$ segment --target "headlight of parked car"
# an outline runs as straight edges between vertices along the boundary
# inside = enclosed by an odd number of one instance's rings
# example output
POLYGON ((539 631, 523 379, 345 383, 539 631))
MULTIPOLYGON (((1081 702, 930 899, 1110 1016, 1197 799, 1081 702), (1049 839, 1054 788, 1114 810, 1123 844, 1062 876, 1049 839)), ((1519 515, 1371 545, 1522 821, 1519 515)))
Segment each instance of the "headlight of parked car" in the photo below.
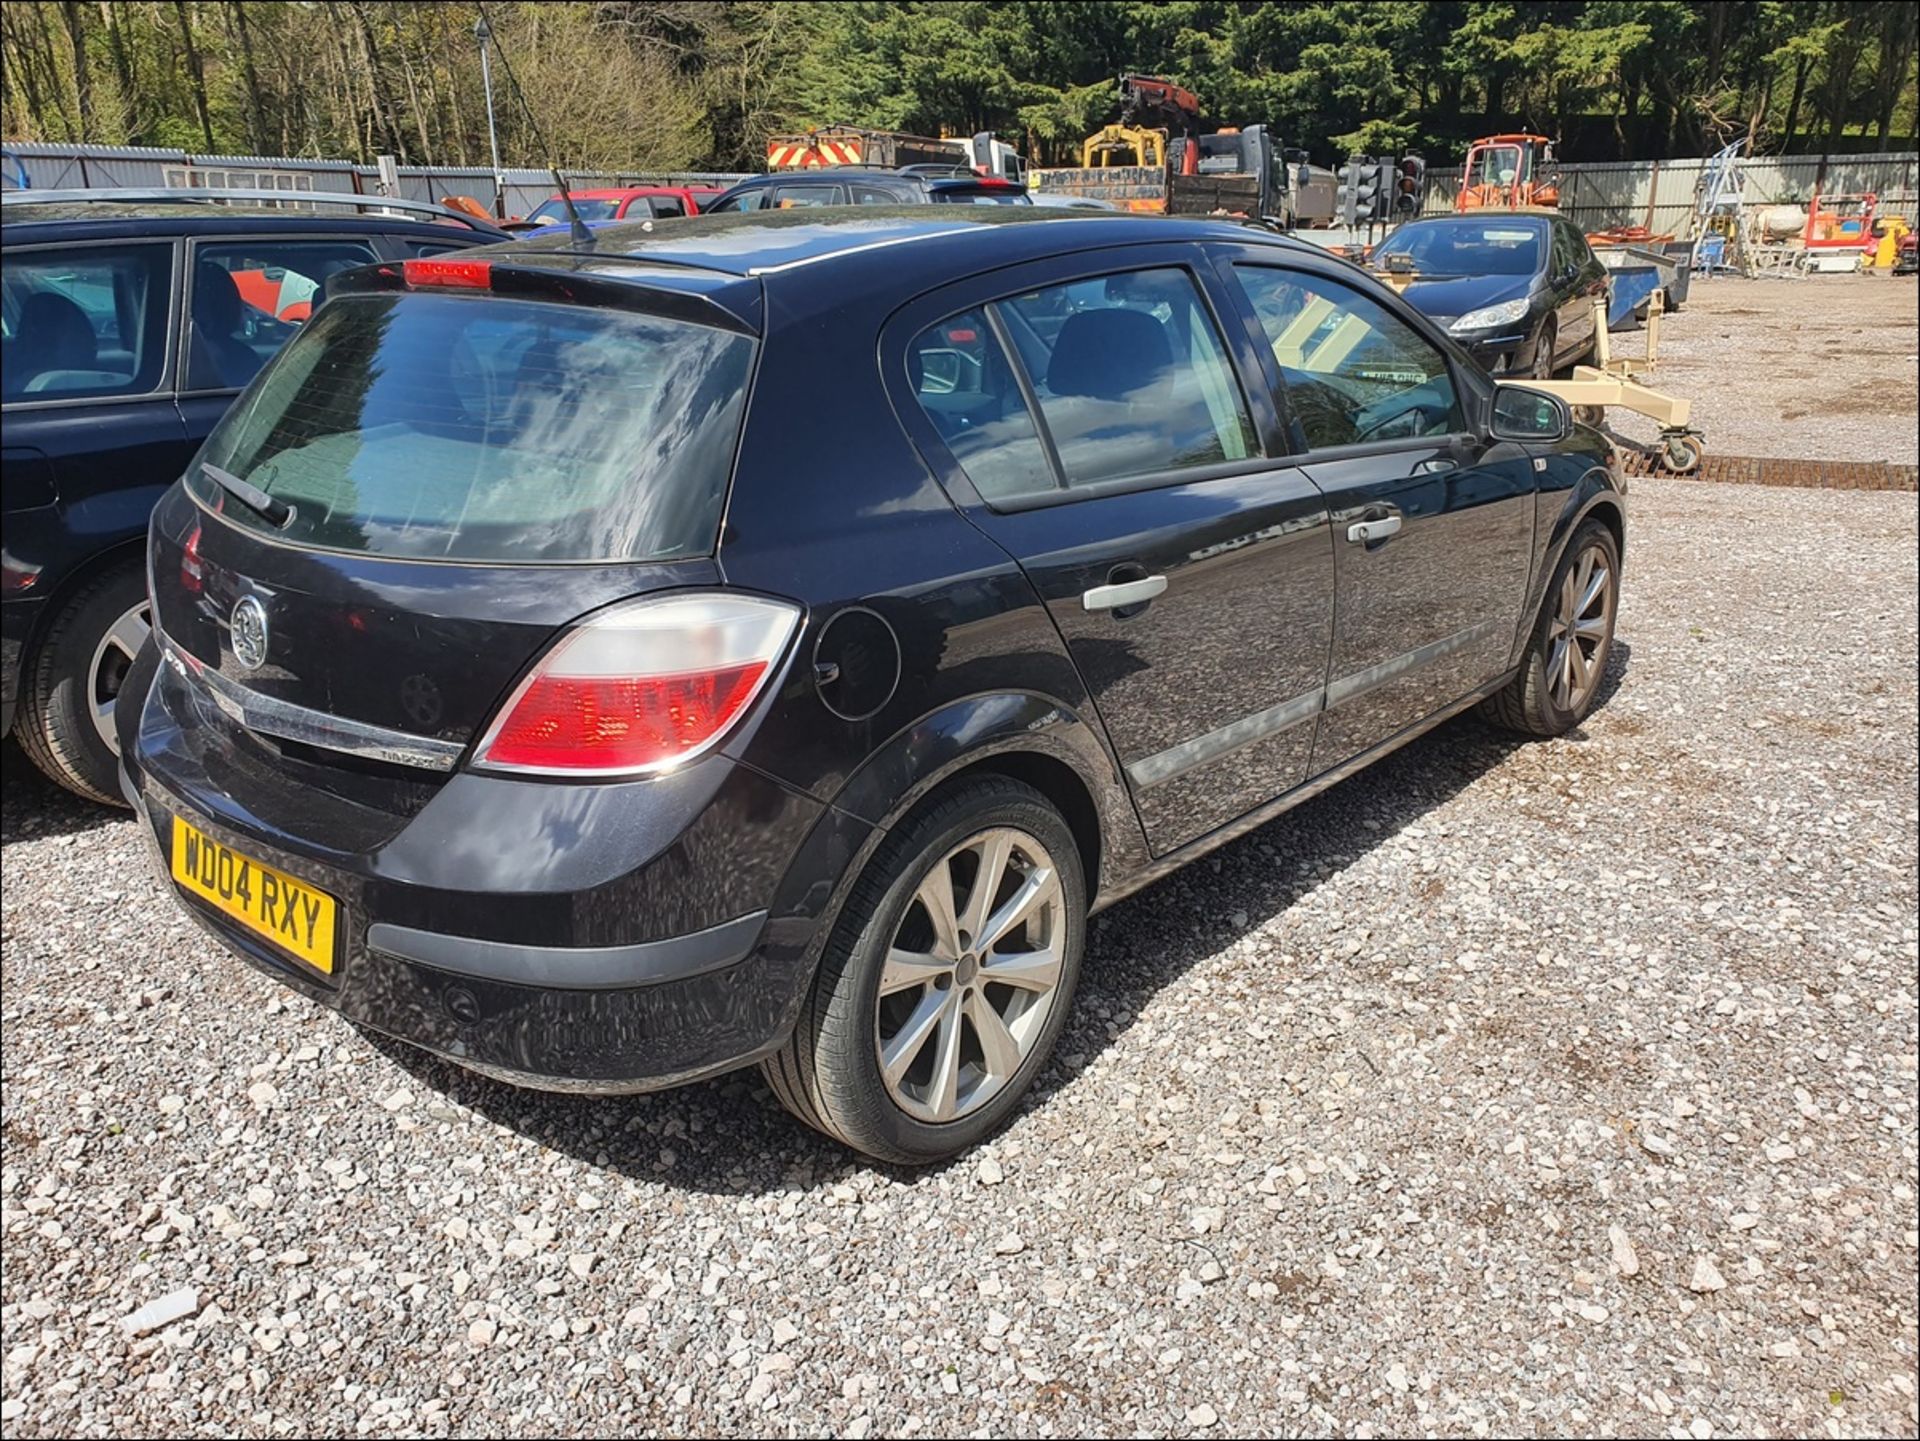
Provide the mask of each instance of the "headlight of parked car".
POLYGON ((1521 320, 1527 313, 1529 302, 1525 297, 1471 311, 1453 321, 1449 328, 1451 333, 1458 334, 1507 324, 1521 320))

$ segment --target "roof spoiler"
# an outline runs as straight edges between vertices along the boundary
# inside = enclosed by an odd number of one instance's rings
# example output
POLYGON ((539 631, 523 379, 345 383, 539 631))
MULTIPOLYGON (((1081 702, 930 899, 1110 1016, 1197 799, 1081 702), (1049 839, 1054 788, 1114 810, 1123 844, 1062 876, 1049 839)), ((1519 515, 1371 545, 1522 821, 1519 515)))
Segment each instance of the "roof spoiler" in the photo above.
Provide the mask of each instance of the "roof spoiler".
POLYGON ((495 232, 499 227, 440 204, 357 193, 228 188, 87 188, 83 189, 29 189, 0 192, 0 204, 10 207, 17 205, 83 203, 214 203, 228 201, 270 202, 300 206, 319 204, 343 205, 367 210, 426 215, 435 219, 457 221, 479 232, 495 232))

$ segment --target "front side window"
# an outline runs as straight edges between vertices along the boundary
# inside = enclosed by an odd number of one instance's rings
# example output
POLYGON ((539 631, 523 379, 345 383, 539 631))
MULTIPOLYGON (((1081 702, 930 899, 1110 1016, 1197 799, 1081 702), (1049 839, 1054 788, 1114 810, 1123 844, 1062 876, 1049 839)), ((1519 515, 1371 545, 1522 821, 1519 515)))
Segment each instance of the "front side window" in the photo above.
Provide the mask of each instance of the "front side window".
POLYGON ((7 402, 137 395, 157 390, 164 364, 173 247, 164 243, 18 251, 6 255, 0 277, 0 346, 4 346, 4 396, 7 402))
POLYGON ((1296 451, 1450 434, 1464 428, 1459 401, 1442 351, 1378 303, 1343 284, 1314 275, 1264 266, 1238 265, 1234 268, 1257 314, 1283 378, 1296 451))
POLYGON ((236 389, 245 385, 290 338, 311 313, 327 277, 375 260, 371 246, 360 242, 283 242, 263 241, 210 243, 197 248, 190 283, 190 313, 187 390, 236 389))
POLYGON ((345 295, 325 307, 226 415, 207 442, 202 458, 292 507, 280 529, 236 503, 195 465, 186 478, 193 495, 235 523, 295 544, 400 558, 524 562, 665 559, 711 552, 744 408, 753 341, 733 332, 632 312, 502 298, 390 293, 345 295))
MULTIPOLYGON (((685 215, 685 209, 679 198, 671 196, 655 196, 647 198, 636 207, 639 212, 643 213, 650 208, 652 216, 659 218, 679 217, 685 215)), ((629 215, 635 215, 635 211, 629 210, 629 215)))
POLYGON ((1253 428, 1222 341, 1191 276, 1182 269, 1166 268, 1120 273, 1038 290, 998 303, 1014 343, 1021 351, 1069 487, 1133 478, 1244 459, 1256 452, 1253 428))

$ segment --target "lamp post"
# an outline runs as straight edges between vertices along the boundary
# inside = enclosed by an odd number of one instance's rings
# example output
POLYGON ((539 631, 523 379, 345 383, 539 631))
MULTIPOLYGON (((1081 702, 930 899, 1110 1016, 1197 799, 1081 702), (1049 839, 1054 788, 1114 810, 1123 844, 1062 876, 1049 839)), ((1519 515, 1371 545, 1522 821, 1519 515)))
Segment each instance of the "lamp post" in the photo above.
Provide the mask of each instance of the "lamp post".
POLYGON ((501 167, 494 113, 493 94, 491 85, 489 51, 493 33, 483 13, 475 22, 474 34, 479 46, 482 69, 494 185, 494 207, 496 218, 504 216, 504 179, 501 167))

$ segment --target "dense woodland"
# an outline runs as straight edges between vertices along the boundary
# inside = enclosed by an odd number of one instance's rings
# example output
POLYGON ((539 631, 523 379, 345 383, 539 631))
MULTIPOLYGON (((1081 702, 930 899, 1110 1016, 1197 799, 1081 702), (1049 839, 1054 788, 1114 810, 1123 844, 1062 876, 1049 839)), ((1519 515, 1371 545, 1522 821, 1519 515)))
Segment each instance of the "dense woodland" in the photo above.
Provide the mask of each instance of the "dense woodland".
POLYGON ((1599 0, 1531 4, 1502 0, 1326 0, 1322 3, 1131 3, 1127 0, 877 3, 664 0, 660 3, 395 3, 391 0, 218 3, 209 0, 12 0, 0 8, 4 37, 4 132, 10 138, 172 146, 201 151, 485 165, 489 148, 475 20, 483 9, 493 30, 496 109, 507 164, 538 162, 537 122, 560 165, 581 168, 753 167, 770 132, 833 120, 960 135, 991 127, 1050 163, 1068 158, 1083 135, 1113 117, 1114 78, 1128 70, 1168 75, 1197 91, 1213 124, 1267 122, 1326 162, 1351 148, 1454 154, 1461 138, 1522 123, 1558 136, 1569 160, 1695 154, 1746 132, 1760 151, 1872 150, 1913 144, 1920 7, 1897 0, 1599 0))

